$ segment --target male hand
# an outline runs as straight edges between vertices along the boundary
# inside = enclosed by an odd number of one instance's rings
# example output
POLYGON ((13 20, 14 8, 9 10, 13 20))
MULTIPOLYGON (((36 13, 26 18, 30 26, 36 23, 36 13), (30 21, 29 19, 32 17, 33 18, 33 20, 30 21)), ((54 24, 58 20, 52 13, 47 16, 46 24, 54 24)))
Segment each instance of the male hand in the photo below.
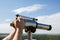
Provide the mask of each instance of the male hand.
POLYGON ((22 17, 18 17, 18 18, 14 20, 15 21, 10 24, 10 25, 14 27, 14 28, 18 28, 21 29, 25 28, 25 23, 23 18, 22 17))

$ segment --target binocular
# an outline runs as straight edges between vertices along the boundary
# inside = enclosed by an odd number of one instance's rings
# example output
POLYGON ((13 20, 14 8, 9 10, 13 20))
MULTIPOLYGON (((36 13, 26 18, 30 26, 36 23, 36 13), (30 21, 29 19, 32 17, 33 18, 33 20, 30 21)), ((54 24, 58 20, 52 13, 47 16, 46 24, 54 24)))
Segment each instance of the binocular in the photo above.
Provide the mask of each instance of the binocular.
MULTIPOLYGON (((38 19, 28 17, 17 14, 16 17, 17 18, 20 16, 24 18, 26 29, 25 27, 25 32, 29 31, 29 30, 34 33, 36 30, 37 29, 39 29, 50 30, 52 29, 51 25, 44 24, 40 23, 37 22, 38 19)), ((11 24, 12 26, 12 23, 11 24)))

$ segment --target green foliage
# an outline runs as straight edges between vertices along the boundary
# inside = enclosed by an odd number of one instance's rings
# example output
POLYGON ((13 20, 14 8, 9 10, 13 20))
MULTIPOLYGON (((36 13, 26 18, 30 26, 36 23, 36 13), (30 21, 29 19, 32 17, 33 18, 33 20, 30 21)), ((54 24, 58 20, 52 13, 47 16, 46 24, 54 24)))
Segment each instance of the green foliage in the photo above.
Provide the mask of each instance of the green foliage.
MULTIPOLYGON (((37 34, 33 34, 32 37, 33 39, 42 40, 60 40, 60 35, 49 35, 37 34)), ((1 35, 3 34, 0 34, 0 40, 1 40, 5 37, 7 36, 6 34, 1 35), (6 35, 6 36, 3 36, 5 35, 6 35)), ((26 39, 28 39, 28 36, 24 34, 22 37, 23 40, 26 39)))

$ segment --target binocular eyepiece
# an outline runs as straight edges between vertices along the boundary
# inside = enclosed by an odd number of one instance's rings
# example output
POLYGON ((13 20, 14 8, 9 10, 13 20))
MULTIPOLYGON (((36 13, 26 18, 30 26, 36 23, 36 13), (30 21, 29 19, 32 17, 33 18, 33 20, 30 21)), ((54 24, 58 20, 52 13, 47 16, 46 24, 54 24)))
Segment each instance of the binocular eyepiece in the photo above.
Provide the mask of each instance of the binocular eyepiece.
MULTIPOLYGON (((36 22, 38 19, 28 17, 19 15, 18 13, 16 16, 16 18, 20 16, 24 18, 25 24, 27 30, 24 31, 28 32, 26 31, 30 29, 31 29, 32 32, 35 32, 37 28, 38 29, 50 30, 52 29, 51 25, 44 24, 36 22)), ((11 23, 11 25, 15 25, 13 24, 11 23)))

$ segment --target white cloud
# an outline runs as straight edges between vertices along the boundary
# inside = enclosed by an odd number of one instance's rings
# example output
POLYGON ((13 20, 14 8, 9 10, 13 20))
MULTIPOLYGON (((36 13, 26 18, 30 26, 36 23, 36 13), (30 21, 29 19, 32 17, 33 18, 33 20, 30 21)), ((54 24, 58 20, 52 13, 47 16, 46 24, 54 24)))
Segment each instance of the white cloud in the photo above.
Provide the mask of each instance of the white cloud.
POLYGON ((51 24, 52 26, 52 30, 51 31, 41 30, 40 31, 40 32, 38 31, 40 30, 36 31, 39 33, 41 33, 44 34, 42 33, 49 34, 60 34, 60 13, 55 13, 55 14, 47 16, 43 16, 35 17, 39 19, 38 22, 47 24, 51 24))
POLYGON ((11 19, 7 19, 4 21, 9 22, 11 21, 11 19))
POLYGON ((33 4, 35 5, 25 7, 19 8, 12 11, 18 14, 24 12, 30 12, 35 11, 39 9, 42 9, 43 5, 44 6, 46 5, 37 4, 33 4))
POLYGON ((0 24, 2 23, 6 24, 4 23, 9 23, 13 21, 15 19, 10 18, 12 19, 8 18, 6 19, 4 19, 0 24))
POLYGON ((12 26, 11 28, 9 23, 2 23, 4 24, 0 24, 0 33, 10 33, 12 29, 12 26))

